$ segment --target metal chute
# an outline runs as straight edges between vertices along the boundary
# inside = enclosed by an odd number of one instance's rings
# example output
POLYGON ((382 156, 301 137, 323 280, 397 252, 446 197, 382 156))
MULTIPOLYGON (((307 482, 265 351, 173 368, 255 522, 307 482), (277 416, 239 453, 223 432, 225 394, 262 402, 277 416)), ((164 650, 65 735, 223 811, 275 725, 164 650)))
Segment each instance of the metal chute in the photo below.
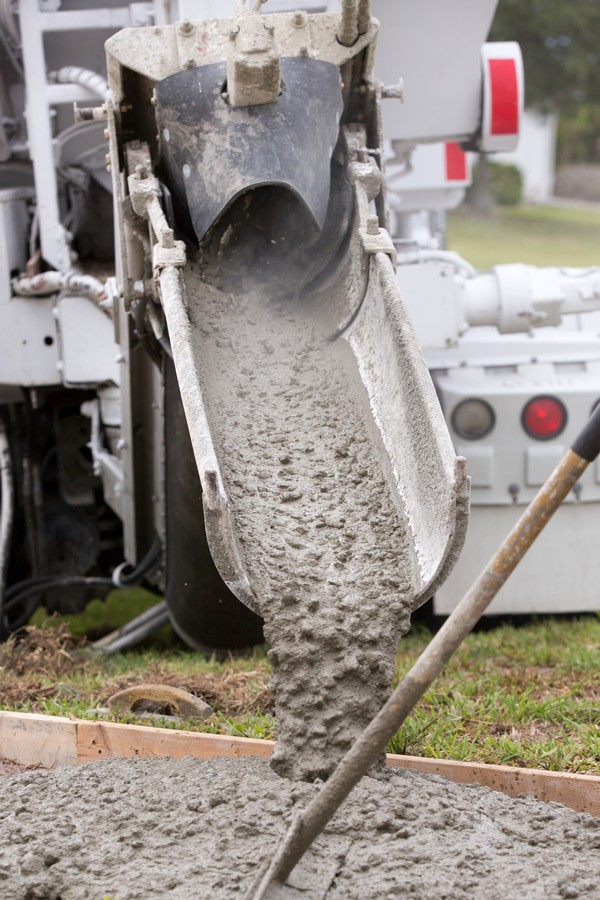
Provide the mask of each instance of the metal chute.
POLYGON ((202 239, 215 220, 244 192, 264 185, 277 185, 288 189, 305 205, 317 230, 323 227, 328 204, 331 157, 337 140, 342 106, 340 71, 332 63, 303 58, 281 59, 282 91, 276 101, 268 104, 234 107, 228 102, 226 90, 227 66, 225 62, 187 69, 165 79, 156 86, 156 115, 160 132, 164 173, 177 208, 188 211, 198 241, 202 239))
MULTIPOLYGON (((324 777, 352 738, 352 728, 332 728, 327 709, 344 718, 344 708, 357 727, 371 717, 386 695, 398 639, 408 627, 410 612, 429 596, 453 566, 464 537, 469 489, 463 462, 456 458, 427 368, 405 311, 394 276, 395 251, 385 225, 378 85, 370 69, 377 25, 372 21, 348 48, 338 42, 338 16, 268 16, 250 14, 220 28, 211 23, 148 32, 148 73, 141 53, 134 55, 122 33, 111 50, 143 71, 120 81, 144 93, 154 80, 153 120, 137 133, 158 135, 158 144, 125 144, 129 199, 134 215, 149 222, 155 283, 168 330, 174 368, 199 478, 197 524, 206 534, 192 532, 189 501, 185 503, 186 556, 167 546, 167 597, 175 626, 191 642, 203 642, 194 625, 200 595, 215 583, 196 563, 207 547, 224 587, 264 621, 272 651, 274 693, 284 678, 306 696, 319 698, 310 721, 300 733, 293 691, 279 692, 277 770, 301 778, 324 777), (231 77, 248 70, 260 85, 255 105, 247 84, 236 87, 237 106, 227 100, 231 77), (313 650, 299 653, 295 642, 300 628, 313 650), (339 640, 345 633, 357 636, 348 655, 339 640), (161 203, 170 194, 172 215, 161 203), (268 78, 259 79, 261 58, 268 78), (346 680, 330 674, 350 671, 346 680), (206 64, 196 57, 201 45, 206 64)), ((131 95, 120 127, 136 134, 140 104, 131 95)), ((174 528, 184 491, 170 477, 167 498, 174 528)), ((167 442, 177 440, 167 416, 167 442)))

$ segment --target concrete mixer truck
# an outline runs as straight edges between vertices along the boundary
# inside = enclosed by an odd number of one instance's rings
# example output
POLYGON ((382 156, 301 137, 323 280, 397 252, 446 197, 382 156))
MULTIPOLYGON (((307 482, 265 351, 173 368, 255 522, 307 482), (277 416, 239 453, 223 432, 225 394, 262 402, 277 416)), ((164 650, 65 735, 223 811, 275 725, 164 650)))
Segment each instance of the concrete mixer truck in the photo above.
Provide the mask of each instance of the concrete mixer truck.
MULTIPOLYGON (((383 33, 366 0, 326 9, 326 4, 246 3, 105 3, 102 8, 74 0, 2 0, 0 165, 0 368, 2 509, 0 519, 0 619, 5 635, 24 625, 39 604, 60 612, 80 610, 91 597, 144 580, 166 597, 124 636, 130 643, 167 618, 191 646, 235 647, 259 641, 272 605, 315 602, 316 585, 336 617, 357 588, 407 615, 440 589, 459 556, 468 523, 468 481, 463 457, 457 454, 407 310, 410 291, 396 273, 399 249, 390 236, 382 105, 407 110, 401 153, 422 142, 442 141, 492 151, 513 141, 523 92, 515 45, 482 48, 496 4, 473 3, 460 66, 439 81, 435 116, 420 117, 418 54, 397 59, 398 78, 386 83, 377 76, 376 40, 393 25, 382 8, 383 33)), ((454 285, 452 303, 463 312, 470 287, 458 283, 451 263, 418 260, 402 245, 399 268, 418 275, 415 291, 425 299, 430 272, 454 285)), ((405 37, 429 26, 411 5, 394 4, 406 17, 405 37)), ((443 15, 429 36, 435 45, 443 45, 444 15, 455 3, 435 6, 443 15)), ((497 306, 494 284, 487 283, 485 302, 497 306)))

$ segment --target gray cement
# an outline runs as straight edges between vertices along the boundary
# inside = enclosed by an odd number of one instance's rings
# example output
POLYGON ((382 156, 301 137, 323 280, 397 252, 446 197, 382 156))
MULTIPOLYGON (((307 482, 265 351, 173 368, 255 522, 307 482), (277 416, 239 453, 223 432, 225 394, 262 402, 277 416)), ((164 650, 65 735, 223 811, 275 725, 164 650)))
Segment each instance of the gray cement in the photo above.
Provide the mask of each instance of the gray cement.
POLYGON ((271 193, 247 195, 215 228, 196 261, 184 269, 186 304, 192 327, 195 359, 199 361, 203 397, 241 557, 271 648, 278 748, 272 764, 279 774, 304 781, 327 776, 388 697, 399 638, 409 628, 409 609, 414 597, 408 528, 395 482, 352 351, 344 339, 330 340, 340 324, 333 297, 317 301, 302 290, 329 258, 332 248, 326 238, 323 251, 299 213, 297 201, 283 192, 271 193))
POLYGON ((332 253, 327 239, 324 252, 300 215, 297 202, 284 192, 271 193, 247 195, 213 231, 197 260, 184 269, 186 304, 192 327, 195 359, 199 361, 203 397, 244 567, 265 626, 273 672, 271 687, 275 698, 277 750, 272 763, 278 773, 302 781, 327 776, 388 697, 399 638, 408 630, 410 605, 414 600, 408 528, 395 482, 352 351, 344 339, 330 340, 340 324, 333 297, 317 301, 302 290, 332 253))
POLYGON ((258 291, 237 295, 200 286, 192 270, 186 274, 188 295, 190 316, 195 326, 196 355, 202 362, 203 392, 246 571, 265 623, 265 634, 271 646, 278 748, 272 764, 279 773, 298 780, 325 777, 388 698, 399 637, 408 629, 411 592, 408 536, 385 452, 374 429, 367 399, 351 350, 345 341, 328 342, 327 322, 297 298, 270 299, 258 291))
MULTIPOLYGON (((274 851, 291 818, 318 791, 318 784, 294 783, 276 775, 264 760, 187 760, 116 760, 47 772, 37 771, 0 779, 0 897, 15 900, 98 900, 108 895, 119 900, 225 900, 244 895, 274 851)), ((325 896, 329 900, 377 900, 410 896, 425 900, 560 900, 566 898, 600 899, 600 819, 532 799, 513 799, 477 786, 459 786, 434 777, 397 769, 383 781, 363 778, 320 838, 313 854, 314 886, 328 866, 335 877, 325 896)), ((293 891, 288 896, 310 900, 318 894, 293 891)))

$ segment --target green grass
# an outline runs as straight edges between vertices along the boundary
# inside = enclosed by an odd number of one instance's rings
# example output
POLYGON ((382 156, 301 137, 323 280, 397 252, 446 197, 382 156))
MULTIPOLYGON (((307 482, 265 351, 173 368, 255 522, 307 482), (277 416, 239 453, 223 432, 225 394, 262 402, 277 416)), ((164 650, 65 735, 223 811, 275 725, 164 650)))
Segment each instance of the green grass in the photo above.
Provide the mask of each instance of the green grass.
MULTIPOLYGON (((390 744, 389 752, 565 771, 600 773, 600 616, 587 616, 576 619, 545 617, 520 625, 506 624, 472 634, 390 744)), ((144 681, 176 685, 206 698, 215 713, 205 722, 189 720, 179 724, 158 724, 195 731, 260 738, 274 738, 274 716, 268 686, 270 669, 265 646, 243 654, 221 658, 188 650, 166 631, 158 642, 115 656, 101 656, 74 646, 65 623, 53 618, 21 644, 9 644, 0 649, 0 704, 4 709, 97 719, 94 709, 105 706, 109 696, 121 688, 144 681)), ((428 630, 418 623, 403 641, 397 659, 396 680, 405 673, 431 638, 428 630)), ((98 629, 100 608, 69 619, 71 628, 81 634, 91 618, 98 629)), ((112 624, 123 612, 124 595, 112 594, 105 611, 112 624)), ((110 718, 125 722, 142 721, 132 714, 110 718)), ((156 599, 146 594, 146 606, 156 599)), ((136 596, 137 612, 143 598, 136 596)))
MULTIPOLYGON (((600 617, 590 616, 572 620, 548 617, 517 627, 508 624, 469 636, 432 689, 428 692, 389 747, 391 752, 539 768, 562 771, 600 772, 600 617)), ((430 637, 426 632, 418 631, 406 641, 406 652, 398 655, 397 676, 401 677, 430 637)))
MULTIPOLYGON (((158 596, 142 588, 136 587, 125 590, 113 590, 105 600, 91 600, 82 613, 70 615, 58 616, 53 619, 53 624, 67 623, 72 634, 78 637, 95 637, 120 628, 133 618, 139 615, 161 600, 158 596)), ((154 634, 152 640, 153 646, 174 644, 175 640, 171 628, 165 628, 154 634)), ((39 608, 32 617, 29 624, 40 626, 48 621, 48 616, 44 608, 39 608)))
POLYGON ((496 264, 520 262, 541 266, 588 266, 600 264, 600 211, 575 209, 553 208, 538 206, 522 206, 518 207, 497 207, 490 216, 484 217, 473 214, 466 206, 448 215, 448 246, 462 255, 477 268, 486 269, 496 264))

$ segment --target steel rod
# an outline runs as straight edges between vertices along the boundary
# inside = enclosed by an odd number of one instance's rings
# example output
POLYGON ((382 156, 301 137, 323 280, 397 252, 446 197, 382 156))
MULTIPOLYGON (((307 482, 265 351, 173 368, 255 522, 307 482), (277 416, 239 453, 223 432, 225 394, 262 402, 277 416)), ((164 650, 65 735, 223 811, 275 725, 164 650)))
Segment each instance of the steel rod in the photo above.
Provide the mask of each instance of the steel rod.
POLYGON ((137 644, 170 622, 168 611, 165 603, 165 609, 159 611, 151 618, 144 622, 139 622, 135 628, 129 628, 127 632, 114 636, 114 639, 109 643, 105 644, 98 648, 105 653, 113 653, 120 652, 137 644))
POLYGON ((162 624, 153 626, 159 628, 168 621, 168 614, 167 603, 164 601, 160 601, 138 616, 132 619, 119 628, 99 639, 93 643, 94 647, 103 649, 111 645, 115 641, 136 631, 141 627, 156 620, 160 620, 162 624))
POLYGON ((357 18, 357 24, 358 34, 361 35, 365 34, 368 30, 371 22, 371 0, 359 0, 357 18))

